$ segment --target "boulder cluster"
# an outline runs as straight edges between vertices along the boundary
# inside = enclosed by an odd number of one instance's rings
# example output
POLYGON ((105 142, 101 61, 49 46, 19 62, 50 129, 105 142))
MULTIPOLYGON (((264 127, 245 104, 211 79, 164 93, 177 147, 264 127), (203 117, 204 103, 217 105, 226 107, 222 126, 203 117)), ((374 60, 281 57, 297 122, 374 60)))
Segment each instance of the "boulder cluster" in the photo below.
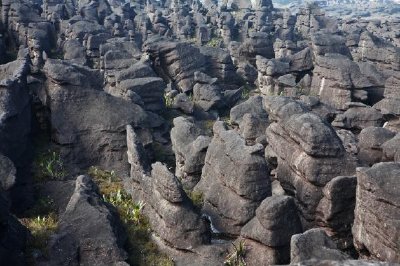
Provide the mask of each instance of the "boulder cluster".
MULTIPOLYGON (((106 183, 111 187, 115 176, 119 177, 116 201, 137 202, 139 207, 124 215, 144 215, 151 244, 176 265, 400 265, 400 5, 386 0, 379 9, 377 2, 368 15, 360 11, 349 13, 348 7, 365 1, 348 1, 342 10, 335 1, 326 1, 322 9, 317 3, 293 4, 296 8, 278 8, 269 0, 244 1, 240 0, 0 0, 0 265, 128 265, 132 256, 126 220, 99 187, 91 169, 112 173, 106 183), (33 213, 38 201, 37 193, 44 193, 52 198, 58 216, 56 229, 47 238, 44 253, 32 248, 33 229, 27 225, 25 213, 33 213), (50 157, 40 157, 37 151, 44 147, 51 147, 50 157), (35 173, 41 168, 51 180, 38 179, 35 173), (389 18, 381 19, 372 16, 374 12, 389 18), (346 14, 342 19, 334 14, 346 14)), ((38 214, 37 223, 48 221, 38 214)))

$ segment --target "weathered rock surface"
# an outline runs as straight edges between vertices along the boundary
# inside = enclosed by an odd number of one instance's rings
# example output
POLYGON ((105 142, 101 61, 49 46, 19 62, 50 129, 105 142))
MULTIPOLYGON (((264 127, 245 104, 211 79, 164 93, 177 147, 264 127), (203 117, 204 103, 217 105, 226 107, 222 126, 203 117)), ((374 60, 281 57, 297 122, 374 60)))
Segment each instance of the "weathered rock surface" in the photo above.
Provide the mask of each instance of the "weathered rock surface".
POLYGON ((194 85, 194 71, 202 71, 205 63, 205 57, 200 53, 199 49, 189 44, 170 41, 160 38, 155 37, 154 39, 149 39, 145 45, 144 50, 152 55, 157 62, 156 66, 156 70, 161 73, 161 75, 176 83, 179 88, 182 92, 186 92, 192 90, 194 85))
POLYGON ((127 258, 127 254, 122 248, 125 240, 123 231, 116 210, 104 203, 97 187, 89 176, 79 176, 76 181, 76 185, 75 190, 66 208, 65 213, 61 214, 58 231, 51 241, 49 249, 49 264, 54 265, 128 265, 124 262, 127 258))
POLYGON ((267 110, 276 110, 270 113, 270 117, 277 120, 268 127, 266 131, 267 140, 269 144, 268 149, 271 149, 276 155, 278 165, 276 171, 276 177, 281 183, 284 189, 295 196, 296 202, 300 212, 302 223, 304 228, 309 228, 315 225, 315 213, 318 205, 323 196, 323 189, 327 183, 337 176, 353 174, 355 170, 355 160, 351 155, 347 154, 340 139, 330 125, 317 116, 311 113, 307 113, 302 105, 294 101, 287 98, 277 97, 266 98, 264 103, 267 110), (336 165, 341 165, 340 169, 336 165))
POLYGON ((195 188, 195 190, 203 193, 204 203, 203 210, 210 216, 214 226, 218 231, 229 234, 238 235, 242 226, 254 217, 257 207, 264 198, 271 195, 271 189, 268 168, 265 160, 262 155, 263 151, 263 147, 260 143, 253 146, 247 146, 244 139, 239 136, 235 131, 225 129, 223 122, 216 122, 213 128, 214 136, 207 151, 206 157, 201 179, 195 188))
POLYGON ((355 214, 355 218, 353 227, 354 245, 359 252, 362 258, 381 260, 396 263, 400 262, 399 253, 399 237, 398 232, 400 209, 399 185, 400 167, 399 163, 379 163, 369 168, 357 168, 357 190, 355 214))
POLYGON ((16 177, 16 170, 10 159, 0 154, 0 226, 1 233, 0 236, 0 262, 5 265, 25 265, 24 251, 28 234, 28 232, 24 226, 10 213, 10 203, 6 192, 14 186, 16 177))
POLYGON ((397 134, 387 129, 379 127, 367 127, 360 132, 359 137, 359 152, 358 157, 361 164, 367 166, 371 166, 376 163, 383 161, 383 156, 382 145, 386 142, 393 138, 397 134))
POLYGON ((111 96, 102 91, 102 79, 97 71, 60 61, 48 60, 44 69, 47 76, 47 81, 42 96, 42 102, 50 108, 53 137, 57 144, 62 145, 62 156, 80 167, 88 167, 92 165, 98 165, 108 169, 119 169, 119 171, 128 171, 128 165, 125 151, 126 147, 126 139, 125 128, 129 123, 135 127, 146 127, 147 121, 147 115, 141 107, 121 98, 111 96))
POLYGON ((203 168, 207 149, 210 142, 211 142, 211 138, 205 134, 204 130, 200 126, 196 125, 194 120, 189 118, 179 117, 174 119, 174 126, 171 130, 171 140, 175 154, 176 162, 176 176, 181 179, 184 186, 185 187, 190 189, 194 187, 200 179, 202 168, 203 168))
POLYGON ((332 123, 334 127, 342 128, 352 130, 361 130, 367 127, 373 126, 378 127, 383 125, 383 116, 380 112, 375 109, 365 105, 361 104, 348 104, 349 108, 342 114, 337 115, 332 123))
POLYGON ((354 219, 354 213, 356 198, 356 194, 357 178, 354 176, 338 176, 331 180, 323 189, 323 197, 320 201, 316 210, 316 219, 319 226, 325 229, 327 234, 335 241, 338 247, 342 250, 348 249, 352 247, 352 240, 351 229, 350 227, 354 219))
POLYGON ((321 101, 325 102, 338 109, 345 109, 345 104, 352 101, 354 90, 360 90, 374 86, 365 76, 363 76, 358 65, 345 56, 338 54, 328 54, 324 56, 317 56, 315 60, 315 68, 312 74, 314 74, 311 87, 311 93, 313 93, 320 96, 321 101))
POLYGON ((326 234, 322 229, 312 229, 307 231, 302 234, 294 235, 291 240, 291 264, 298 263, 304 261, 311 260, 309 259, 342 261, 350 258, 349 256, 337 249, 335 244, 326 234))
POLYGON ((183 190, 182 185, 174 175, 170 172, 166 166, 158 162, 150 166, 143 150, 143 146, 138 140, 132 127, 127 129, 128 133, 127 139, 128 143, 128 155, 131 165, 131 177, 133 182, 130 182, 130 190, 134 199, 139 200, 143 200, 146 204, 144 211, 149 220, 152 228, 157 235, 170 246, 177 249, 190 251, 203 244, 209 243, 210 239, 210 231, 206 222, 195 209, 192 203, 183 190))
POLYGON ((249 240, 251 240, 252 245, 260 246, 261 251, 266 249, 265 258, 262 259, 258 257, 256 252, 250 254, 250 256, 246 256, 246 259, 251 260, 255 260, 262 264, 277 264, 288 263, 289 247, 291 236, 302 232, 301 223, 297 213, 297 208, 295 204, 294 199, 288 196, 272 196, 265 199, 256 210, 256 216, 241 229, 241 237, 245 239, 247 245, 249 240), (281 255, 285 254, 286 258, 281 255))

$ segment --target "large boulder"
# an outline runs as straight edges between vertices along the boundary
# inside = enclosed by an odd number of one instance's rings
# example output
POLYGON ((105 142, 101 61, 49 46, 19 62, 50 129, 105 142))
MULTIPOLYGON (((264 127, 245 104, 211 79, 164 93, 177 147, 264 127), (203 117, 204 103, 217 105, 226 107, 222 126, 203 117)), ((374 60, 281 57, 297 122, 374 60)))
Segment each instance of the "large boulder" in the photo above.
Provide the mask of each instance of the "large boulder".
POLYGON ((131 163, 131 181, 127 182, 134 199, 138 201, 140 200, 146 203, 144 210, 145 215, 149 218, 150 225, 158 237, 172 247, 179 250, 192 251, 199 246, 210 243, 210 231, 206 221, 201 216, 185 193, 181 184, 175 175, 170 172, 166 166, 159 162, 152 165, 151 166, 141 143, 138 139, 137 135, 132 127, 128 125, 127 129, 128 153, 129 162, 131 163))
POLYGON ((316 210, 316 219, 318 225, 325 229, 326 233, 333 239, 341 250, 344 250, 352 248, 352 238, 350 225, 353 224, 356 195, 357 178, 354 176, 339 176, 332 179, 323 189, 323 197, 320 201, 316 210))
POLYGON ((311 88, 311 93, 319 95, 322 101, 338 109, 345 109, 345 104, 352 101, 354 94, 354 90, 362 90, 362 89, 371 87, 374 85, 364 76, 363 76, 358 65, 347 57, 339 54, 328 54, 324 56, 317 56, 315 60, 315 68, 313 72, 313 78, 311 88))
POLYGON ((49 248, 49 259, 48 263, 52 265, 109 265, 128 265, 124 262, 127 258, 127 254, 122 247, 125 240, 125 236, 116 210, 104 202, 95 184, 89 176, 79 176, 76 180, 75 190, 66 208, 65 212, 61 215, 58 230, 56 234, 51 240, 49 248))
POLYGON ((355 169, 355 158, 346 152, 340 139, 330 125, 315 114, 307 112, 305 108, 300 104, 292 100, 285 98, 278 97, 273 99, 266 99, 265 106, 267 110, 275 109, 272 107, 277 107, 274 112, 270 113, 270 117, 275 118, 277 122, 271 124, 266 130, 266 134, 268 145, 267 150, 275 154, 277 162, 276 177, 281 183, 284 189, 295 196, 296 202, 299 209, 302 222, 304 228, 309 228, 315 226, 316 209, 323 196, 323 189, 333 178, 343 175, 350 175, 354 173, 355 169))
POLYGON ((98 71, 64 62, 55 60, 48 60, 44 68, 47 80, 41 95, 42 101, 51 111, 51 122, 53 137, 56 143, 60 145, 62 155, 68 162, 81 168, 98 165, 106 169, 113 169, 128 172, 128 164, 126 154, 126 141, 125 128, 127 124, 136 127, 146 127, 147 121, 147 115, 141 107, 127 100, 107 94, 102 90, 102 79, 98 71))
POLYGON ((17 170, 16 180, 16 184, 10 192, 13 209, 23 209, 25 204, 30 204, 32 193, 30 166, 30 155, 31 145, 30 140, 31 131, 32 107, 30 93, 27 83, 27 77, 29 70, 29 59, 27 59, 27 52, 25 49, 20 51, 22 56, 12 62, 0 66, 0 153, 9 158, 14 164, 17 170))
POLYGON ((371 166, 376 163, 383 161, 383 151, 381 146, 386 142, 393 138, 396 134, 388 129, 379 127, 367 127, 360 132, 359 137, 359 152, 358 157, 361 164, 367 166, 371 166))
POLYGON ((355 218, 353 228, 354 244, 359 253, 361 258, 365 258, 386 261, 394 263, 400 263, 400 249, 399 234, 398 230, 400 217, 400 196, 399 192, 400 163, 379 163, 369 168, 357 168, 357 190, 356 199, 355 218))
POLYGON ((292 236, 291 243, 291 264, 297 263, 313 259, 322 260, 333 260, 340 261, 345 260, 351 258, 346 254, 337 249, 336 244, 326 234, 322 229, 312 229, 300 234, 292 236))
POLYGON ((192 91, 194 84, 194 72, 203 70, 206 61, 204 57, 196 47, 184 42, 175 42, 165 38, 155 37, 148 39, 144 46, 144 50, 152 56, 156 62, 156 70, 161 73, 168 79, 176 83, 179 89, 183 92, 192 91))
POLYGON ((259 260, 258 255, 254 254, 254 259, 246 255, 246 260, 258 259, 258 263, 265 265, 288 263, 289 246, 292 235, 297 234, 302 232, 302 228, 300 220, 297 213, 297 208, 292 197, 280 195, 282 196, 272 196, 265 199, 256 210, 256 216, 242 228, 241 233, 242 238, 257 242, 264 246, 267 251, 265 255, 268 254, 264 260, 259 260), (285 254, 287 259, 283 256, 280 254, 285 254))
POLYGON ((358 131, 363 129, 367 127, 373 126, 378 127, 383 125, 383 115, 376 109, 363 104, 357 103, 348 104, 349 108, 342 114, 337 115, 332 123, 333 126, 335 127, 358 131))
POLYGON ((178 117, 173 120, 174 126, 171 131, 171 137, 172 147, 175 153, 176 163, 176 176, 182 180, 183 186, 190 189, 194 187, 200 179, 202 168, 203 168, 207 149, 211 139, 201 127, 195 124, 193 119, 182 117, 178 117))
POLYGON ((257 207, 264 198, 271 195, 271 189, 268 168, 265 160, 263 156, 263 147, 260 143, 253 146, 247 146, 244 139, 235 131, 226 129, 223 122, 216 122, 213 128, 214 136, 207 151, 206 157, 201 179, 194 190, 203 193, 204 203, 203 211, 209 215, 215 228, 223 233, 238 235, 240 233, 241 227, 254 217, 257 207))

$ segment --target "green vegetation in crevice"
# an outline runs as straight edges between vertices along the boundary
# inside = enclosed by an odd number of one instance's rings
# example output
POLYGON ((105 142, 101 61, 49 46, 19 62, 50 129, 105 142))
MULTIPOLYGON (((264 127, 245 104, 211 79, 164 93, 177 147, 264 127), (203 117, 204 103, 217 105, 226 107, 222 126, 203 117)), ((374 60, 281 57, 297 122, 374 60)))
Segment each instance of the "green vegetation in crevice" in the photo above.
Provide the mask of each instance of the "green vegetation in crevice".
POLYGON ((33 165, 33 177, 36 182, 42 182, 52 180, 60 180, 67 175, 65 169, 64 164, 62 160, 59 152, 54 150, 48 150, 39 154, 34 160, 33 165))
POLYGON ((233 243, 232 242, 233 248, 233 249, 231 253, 229 254, 224 262, 224 265, 229 266, 245 266, 247 265, 245 261, 246 250, 245 241, 241 241, 236 245, 233 243))
POLYGON ((212 136, 213 134, 213 127, 216 121, 211 119, 209 120, 205 120, 201 121, 200 125, 202 129, 206 130, 205 131, 205 134, 209 136, 212 136))
POLYGON ((35 260, 41 257, 48 257, 48 252, 47 248, 51 235, 54 234, 57 229, 58 225, 58 217, 55 205, 53 200, 48 197, 38 199, 33 207, 26 211, 20 221, 29 231, 31 235, 29 235, 25 252, 28 265, 35 265, 35 260))
POLYGON ((194 205, 199 209, 201 209, 203 205, 204 201, 203 193, 202 192, 187 190, 185 188, 185 191, 187 195, 191 200, 194 205))
POLYGON ((125 245, 125 250, 129 253, 128 264, 135 266, 145 266, 149 265, 156 266, 170 266, 174 265, 173 261, 167 256, 159 252, 156 244, 151 239, 151 230, 148 219, 144 216, 143 211, 145 204, 142 202, 134 202, 131 196, 123 188, 122 180, 112 171, 105 171, 95 167, 91 167, 88 172, 88 173, 97 184, 105 202, 112 204, 117 210, 127 235, 127 241, 125 245))
POLYGON ((250 93, 251 91, 249 86, 248 85, 244 85, 242 90, 241 97, 244 100, 246 100, 250 98, 250 93))
POLYGON ((170 93, 165 92, 163 97, 164 99, 165 106, 168 108, 172 108, 174 101, 173 97, 169 94, 170 93))
POLYGON ((215 37, 211 38, 209 42, 204 45, 208 47, 212 47, 216 48, 220 47, 221 43, 223 43, 223 42, 222 38, 218 37, 215 37))

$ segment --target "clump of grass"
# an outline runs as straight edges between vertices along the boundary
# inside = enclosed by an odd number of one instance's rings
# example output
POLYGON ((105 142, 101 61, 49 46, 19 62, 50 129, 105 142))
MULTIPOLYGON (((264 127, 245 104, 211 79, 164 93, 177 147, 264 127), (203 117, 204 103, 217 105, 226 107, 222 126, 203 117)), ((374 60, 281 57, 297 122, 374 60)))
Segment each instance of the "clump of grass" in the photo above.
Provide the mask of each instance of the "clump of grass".
POLYGON ((145 207, 145 203, 141 201, 137 202, 133 201, 132 197, 124 190, 121 179, 116 175, 114 171, 107 171, 101 170, 95 167, 91 167, 88 172, 92 177, 99 187, 100 192, 103 196, 104 201, 114 206, 118 212, 127 234, 127 240, 125 248, 129 255, 128 262, 131 265, 143 266, 147 265, 162 266, 170 266, 174 265, 172 260, 167 256, 159 252, 157 247, 151 240, 151 229, 148 220, 143 213, 143 208, 145 207))
POLYGON ((55 212, 52 212, 48 214, 43 216, 38 216, 30 218, 25 218, 21 219, 21 223, 27 227, 31 234, 27 244, 27 251, 28 261, 33 262, 35 257, 44 256, 48 255, 47 249, 50 237, 57 230, 58 224, 58 218, 55 212))
POLYGON ((241 97, 244 101, 245 100, 249 99, 250 95, 250 88, 248 86, 244 86, 242 90, 241 97))
POLYGON ((204 201, 204 197, 202 192, 186 190, 185 191, 187 195, 191 200, 196 207, 200 209, 202 208, 204 201))
POLYGON ((244 241, 240 241, 238 245, 234 245, 236 244, 232 243, 234 249, 233 250, 227 257, 225 261, 224 260, 224 265, 229 266, 244 266, 246 265, 245 258, 246 250, 245 243, 244 241))
POLYGON ((34 173, 34 178, 37 182, 41 182, 49 180, 57 180, 61 179, 66 176, 66 172, 64 166, 64 164, 62 160, 59 152, 49 150, 41 154, 35 159, 33 167, 34 173))
POLYGON ((206 42, 205 46, 210 47, 215 47, 213 48, 220 47, 221 43, 223 42, 222 39, 223 38, 215 37, 214 38, 210 38, 212 39, 207 43, 206 42))
POLYGON ((164 95, 164 102, 166 107, 168 108, 172 108, 174 101, 173 97, 171 97, 171 95, 169 93, 165 92, 164 95))

